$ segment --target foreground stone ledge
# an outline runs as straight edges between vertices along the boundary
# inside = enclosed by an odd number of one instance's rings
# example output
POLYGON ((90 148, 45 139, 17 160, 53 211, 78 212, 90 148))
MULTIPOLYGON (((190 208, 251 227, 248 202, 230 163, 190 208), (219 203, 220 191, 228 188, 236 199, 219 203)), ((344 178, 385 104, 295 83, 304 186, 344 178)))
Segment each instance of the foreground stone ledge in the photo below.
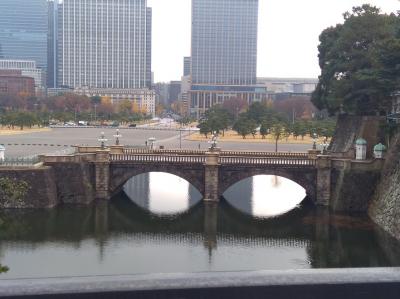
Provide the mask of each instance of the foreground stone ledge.
POLYGON ((158 274, 136 275, 101 276, 59 278, 17 279, 0 280, 0 298, 7 298, 147 298, 304 298, 350 298, 354 299, 383 298, 387 299, 399 298, 400 290, 400 268, 364 268, 362 269, 337 269, 270 271, 234 272, 221 272, 178 274, 158 274))

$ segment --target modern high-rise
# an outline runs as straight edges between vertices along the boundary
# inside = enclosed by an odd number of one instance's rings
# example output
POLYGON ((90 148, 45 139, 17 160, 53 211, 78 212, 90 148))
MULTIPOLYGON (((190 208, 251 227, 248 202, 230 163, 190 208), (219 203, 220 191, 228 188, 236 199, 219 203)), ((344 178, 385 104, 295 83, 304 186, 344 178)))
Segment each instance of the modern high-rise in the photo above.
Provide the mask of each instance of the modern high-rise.
POLYGON ((48 55, 47 72, 47 88, 53 88, 57 87, 57 50, 58 32, 57 27, 58 29, 58 14, 57 12, 59 4, 59 0, 49 0, 48 3, 48 47, 47 51, 48 55))
POLYGON ((58 85, 79 88, 83 87, 121 89, 121 88, 138 89, 150 87, 151 81, 151 8, 147 8, 147 0, 63 0, 58 9, 59 18, 58 29, 59 33, 58 70, 58 85))
POLYGON ((192 84, 199 84, 247 85, 256 83, 257 45, 258 15, 258 0, 192 0, 192 19, 191 66, 192 84))
POLYGON ((192 30, 191 53, 191 69, 190 112, 198 117, 211 107, 233 97, 240 97, 246 99, 249 104, 255 101, 262 101, 266 99, 266 88, 262 86, 257 86, 256 77, 257 53, 258 9, 258 0, 192 0, 192 30))
POLYGON ((5 59, 10 59, 33 60, 39 68, 46 70, 47 66, 47 48, 48 26, 48 4, 46 0, 0 0, 0 58, 5 59))
POLYGON ((183 76, 188 76, 190 75, 191 67, 191 57, 184 57, 184 63, 183 76))

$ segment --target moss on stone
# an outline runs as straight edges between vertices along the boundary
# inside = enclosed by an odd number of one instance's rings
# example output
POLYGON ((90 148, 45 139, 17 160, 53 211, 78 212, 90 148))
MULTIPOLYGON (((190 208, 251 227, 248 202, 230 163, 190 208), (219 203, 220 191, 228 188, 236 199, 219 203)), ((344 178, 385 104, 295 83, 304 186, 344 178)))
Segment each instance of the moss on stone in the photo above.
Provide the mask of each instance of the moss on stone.
POLYGON ((30 186, 26 181, 22 180, 13 179, 8 177, 2 177, 0 180, 0 204, 3 206, 7 206, 11 205, 15 207, 23 204, 25 197, 29 190, 30 186))

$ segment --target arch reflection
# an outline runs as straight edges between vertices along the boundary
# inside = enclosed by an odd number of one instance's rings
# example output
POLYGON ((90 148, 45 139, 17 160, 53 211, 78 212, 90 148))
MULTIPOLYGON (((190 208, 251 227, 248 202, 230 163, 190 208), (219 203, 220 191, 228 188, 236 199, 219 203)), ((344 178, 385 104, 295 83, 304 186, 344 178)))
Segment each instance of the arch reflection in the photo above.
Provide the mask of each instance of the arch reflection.
POLYGON ((184 179, 172 174, 159 172, 152 172, 139 175, 132 178, 124 185, 123 189, 128 198, 142 208, 156 215, 164 216, 179 214, 185 212, 201 200, 202 197, 199 191, 184 179))
POLYGON ((297 207, 306 198, 306 190, 295 182, 280 176, 264 175, 258 175, 241 181, 228 189, 222 196, 233 206, 240 211, 258 218, 264 218, 275 217, 284 214, 297 207))

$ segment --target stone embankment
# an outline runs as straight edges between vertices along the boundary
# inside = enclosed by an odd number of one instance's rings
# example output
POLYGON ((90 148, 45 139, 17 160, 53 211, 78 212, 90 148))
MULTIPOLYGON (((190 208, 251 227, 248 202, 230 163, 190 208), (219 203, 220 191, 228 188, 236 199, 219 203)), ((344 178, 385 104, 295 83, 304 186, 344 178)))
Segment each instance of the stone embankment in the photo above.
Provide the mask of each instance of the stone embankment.
POLYGON ((54 207, 59 203, 56 186, 54 182, 54 172, 53 168, 44 166, 32 167, 20 167, 16 168, 12 167, 1 167, 0 186, 0 208, 50 208, 54 207))
POLYGON ((369 214, 372 219, 385 230, 398 239, 400 239, 400 131, 392 140, 391 145, 387 154, 385 164, 381 175, 381 179, 369 208, 369 214))
POLYGON ((379 116, 357 116, 344 114, 339 116, 334 136, 328 148, 328 150, 333 159, 334 164, 342 163, 344 165, 336 165, 332 171, 332 185, 330 205, 331 210, 335 211, 358 212, 367 212, 370 200, 373 196, 380 177, 382 161, 378 160, 373 160, 372 154, 374 145, 382 141, 383 137, 382 126, 386 119, 379 116), (355 163, 350 162, 355 156, 355 150, 354 145, 357 138, 363 137, 367 142, 367 157, 368 161, 355 163))

